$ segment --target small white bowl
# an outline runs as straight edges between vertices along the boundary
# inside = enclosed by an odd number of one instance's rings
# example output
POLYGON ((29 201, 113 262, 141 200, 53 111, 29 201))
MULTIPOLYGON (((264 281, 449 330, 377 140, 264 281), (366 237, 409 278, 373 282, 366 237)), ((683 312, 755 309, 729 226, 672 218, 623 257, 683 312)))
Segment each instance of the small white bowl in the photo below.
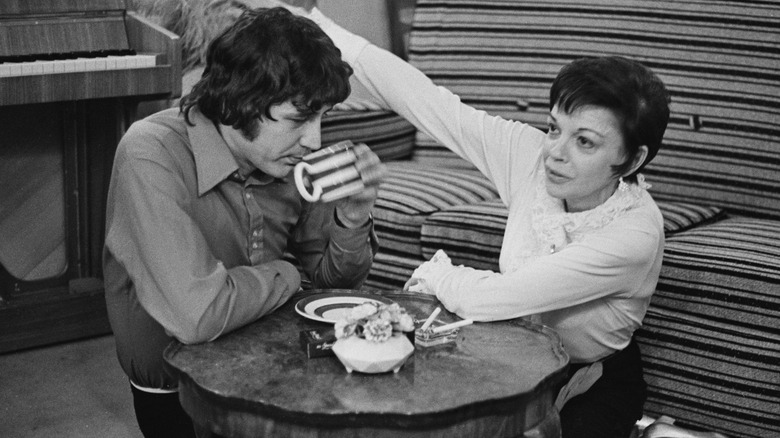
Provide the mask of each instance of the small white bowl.
POLYGON ((333 346, 332 350, 345 367, 348 373, 355 371, 365 373, 382 373, 392 371, 396 374, 414 351, 414 347, 406 336, 400 334, 392 336, 384 342, 375 342, 354 336, 338 339, 333 346))

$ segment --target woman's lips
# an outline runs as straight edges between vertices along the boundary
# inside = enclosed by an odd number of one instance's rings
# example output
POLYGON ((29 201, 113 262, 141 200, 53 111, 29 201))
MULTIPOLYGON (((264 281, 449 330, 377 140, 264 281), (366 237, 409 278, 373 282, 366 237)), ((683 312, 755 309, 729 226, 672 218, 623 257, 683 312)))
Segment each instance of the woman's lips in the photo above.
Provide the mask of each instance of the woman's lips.
POLYGON ((553 170, 549 167, 545 167, 545 170, 547 178, 552 182, 557 183, 562 183, 568 181, 570 178, 565 175, 560 173, 553 170))

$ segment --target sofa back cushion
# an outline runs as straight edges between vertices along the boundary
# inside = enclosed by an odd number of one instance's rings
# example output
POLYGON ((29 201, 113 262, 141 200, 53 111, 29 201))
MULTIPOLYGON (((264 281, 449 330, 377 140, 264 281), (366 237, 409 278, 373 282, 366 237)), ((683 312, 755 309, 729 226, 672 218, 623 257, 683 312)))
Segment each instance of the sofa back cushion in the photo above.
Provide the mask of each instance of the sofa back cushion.
POLYGON ((382 161, 388 161, 411 158, 416 130, 415 127, 404 118, 390 111, 331 111, 323 117, 321 127, 321 141, 324 146, 333 144, 347 139, 355 143, 366 143, 382 161))
MULTIPOLYGON (((709 0, 693 2, 676 2, 649 0, 558 0, 554 2, 511 0, 418 0, 410 40, 409 60, 438 83, 461 96, 463 101, 494 114, 527 122, 544 129, 551 83, 562 66, 581 56, 619 55, 638 60, 654 70, 666 84, 672 96, 672 114, 661 151, 645 171, 656 199, 719 206, 751 216, 780 218, 780 36, 780 3, 709 0)), ((417 143, 414 158, 443 160, 447 152, 424 140, 417 143)))

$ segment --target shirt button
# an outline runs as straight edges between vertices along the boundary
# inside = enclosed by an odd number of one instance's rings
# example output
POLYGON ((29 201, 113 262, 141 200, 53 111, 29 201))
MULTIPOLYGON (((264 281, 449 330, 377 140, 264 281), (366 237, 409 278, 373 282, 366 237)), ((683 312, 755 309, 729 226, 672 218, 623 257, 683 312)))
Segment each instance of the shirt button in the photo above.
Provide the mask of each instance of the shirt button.
POLYGON ((245 195, 247 199, 251 199, 252 197, 253 196, 249 193, 248 193, 245 195))
POLYGON ((258 243, 253 243, 252 247, 256 249, 258 248, 258 243))
POLYGON ((253 231, 252 235, 255 237, 259 236, 259 232, 256 230, 254 231, 253 231))

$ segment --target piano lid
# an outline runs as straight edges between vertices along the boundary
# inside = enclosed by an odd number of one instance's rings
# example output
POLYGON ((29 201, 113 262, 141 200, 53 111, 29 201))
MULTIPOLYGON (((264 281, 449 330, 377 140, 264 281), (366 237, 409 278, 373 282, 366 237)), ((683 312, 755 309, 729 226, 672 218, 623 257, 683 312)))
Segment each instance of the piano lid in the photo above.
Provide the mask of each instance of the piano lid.
POLYGON ((126 10, 126 2, 123 0, 2 0, 0 3, 0 19, 11 18, 7 16, 30 15, 61 15, 65 14, 117 10, 126 10))
POLYGON ((77 52, 98 52, 130 49, 124 19, 124 2, 120 1, 107 2, 89 1, 43 1, 39 0, 27 3, 21 3, 25 0, 3 0, 0 4, 0 58, 27 55, 58 54, 77 52))

